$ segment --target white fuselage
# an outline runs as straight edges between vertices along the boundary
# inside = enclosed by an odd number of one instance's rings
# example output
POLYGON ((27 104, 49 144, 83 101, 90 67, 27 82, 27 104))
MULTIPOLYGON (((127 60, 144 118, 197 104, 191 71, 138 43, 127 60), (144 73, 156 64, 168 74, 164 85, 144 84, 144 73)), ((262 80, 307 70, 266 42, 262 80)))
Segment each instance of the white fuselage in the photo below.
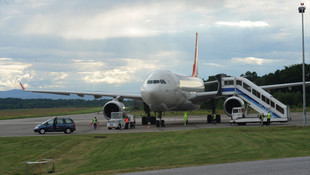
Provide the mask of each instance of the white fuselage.
POLYGON ((198 108, 200 104, 195 104, 190 101, 189 100, 191 96, 198 92, 204 92, 204 82, 199 78, 190 76, 186 76, 172 73, 173 72, 160 70, 161 71, 156 71, 150 74, 143 84, 141 88, 141 95, 144 102, 149 106, 152 111, 156 111, 160 112, 172 110, 193 110, 198 108))

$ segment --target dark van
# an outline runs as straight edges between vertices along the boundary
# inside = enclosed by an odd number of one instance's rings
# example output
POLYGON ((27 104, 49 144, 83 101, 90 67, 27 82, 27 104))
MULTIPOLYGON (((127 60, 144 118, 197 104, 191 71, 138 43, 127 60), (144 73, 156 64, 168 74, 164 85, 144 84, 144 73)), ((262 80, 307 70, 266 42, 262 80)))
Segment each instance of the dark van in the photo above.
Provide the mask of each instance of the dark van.
POLYGON ((60 118, 54 117, 56 118, 50 119, 46 121, 41 124, 37 125, 34 129, 34 132, 38 132, 41 134, 45 134, 45 132, 64 132, 68 134, 76 130, 74 121, 70 118, 60 118))

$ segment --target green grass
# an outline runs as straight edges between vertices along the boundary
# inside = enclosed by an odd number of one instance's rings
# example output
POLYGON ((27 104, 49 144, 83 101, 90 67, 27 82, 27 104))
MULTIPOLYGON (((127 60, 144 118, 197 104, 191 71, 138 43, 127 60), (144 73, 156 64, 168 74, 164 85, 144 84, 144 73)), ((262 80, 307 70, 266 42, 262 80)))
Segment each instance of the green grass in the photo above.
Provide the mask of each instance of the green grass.
POLYGON ((7 119, 30 118, 38 117, 51 116, 70 115, 77 114, 92 113, 101 111, 102 108, 90 108, 84 107, 82 108, 45 108, 25 109, 14 109, 4 110, 0 110, 0 120, 7 119))
POLYGON ((197 130, 170 132, 139 133, 105 134, 106 138, 95 138, 96 135, 82 135, 76 136, 72 135, 50 136, 19 137, 7 138, 0 138, 0 174, 25 174, 25 162, 38 160, 42 155, 42 158, 55 158, 56 174, 109 174, 166 168, 233 162, 255 160, 304 156, 310 156, 310 127, 237 127, 235 128, 201 129, 197 130))

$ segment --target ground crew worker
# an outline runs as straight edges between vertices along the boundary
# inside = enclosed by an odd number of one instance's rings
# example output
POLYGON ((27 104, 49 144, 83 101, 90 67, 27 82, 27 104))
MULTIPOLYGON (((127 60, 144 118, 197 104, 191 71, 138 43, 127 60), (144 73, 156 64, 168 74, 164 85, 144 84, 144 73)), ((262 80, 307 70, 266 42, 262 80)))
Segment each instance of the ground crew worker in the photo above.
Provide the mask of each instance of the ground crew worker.
POLYGON ((96 117, 95 116, 91 124, 92 126, 93 124, 94 129, 97 129, 97 127, 99 124, 99 123, 96 117))
POLYGON ((187 113, 184 113, 184 126, 186 126, 188 119, 187 113))
POLYGON ((213 117, 213 122, 212 120, 213 125, 216 125, 216 114, 214 112, 213 117))
POLYGON ((129 119, 127 115, 125 118, 125 129, 128 129, 129 121, 129 119))
POLYGON ((54 116, 53 126, 53 130, 56 131, 57 118, 58 117, 54 116))
POLYGON ((265 114, 261 113, 260 118, 260 126, 263 126, 264 115, 265 114))
POLYGON ((268 111, 267 118, 267 124, 269 127, 270 123, 271 117, 270 111, 268 111))

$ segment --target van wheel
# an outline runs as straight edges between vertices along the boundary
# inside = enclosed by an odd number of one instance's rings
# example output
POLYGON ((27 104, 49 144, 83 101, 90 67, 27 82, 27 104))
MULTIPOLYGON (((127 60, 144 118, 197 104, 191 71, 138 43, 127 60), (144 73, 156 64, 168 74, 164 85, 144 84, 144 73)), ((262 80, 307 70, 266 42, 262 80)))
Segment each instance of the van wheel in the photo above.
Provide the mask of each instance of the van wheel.
POLYGON ((66 134, 70 134, 71 133, 71 129, 70 128, 66 128, 65 132, 66 134))
POLYGON ((41 134, 45 134, 46 130, 45 132, 45 129, 40 129, 39 132, 41 134))

